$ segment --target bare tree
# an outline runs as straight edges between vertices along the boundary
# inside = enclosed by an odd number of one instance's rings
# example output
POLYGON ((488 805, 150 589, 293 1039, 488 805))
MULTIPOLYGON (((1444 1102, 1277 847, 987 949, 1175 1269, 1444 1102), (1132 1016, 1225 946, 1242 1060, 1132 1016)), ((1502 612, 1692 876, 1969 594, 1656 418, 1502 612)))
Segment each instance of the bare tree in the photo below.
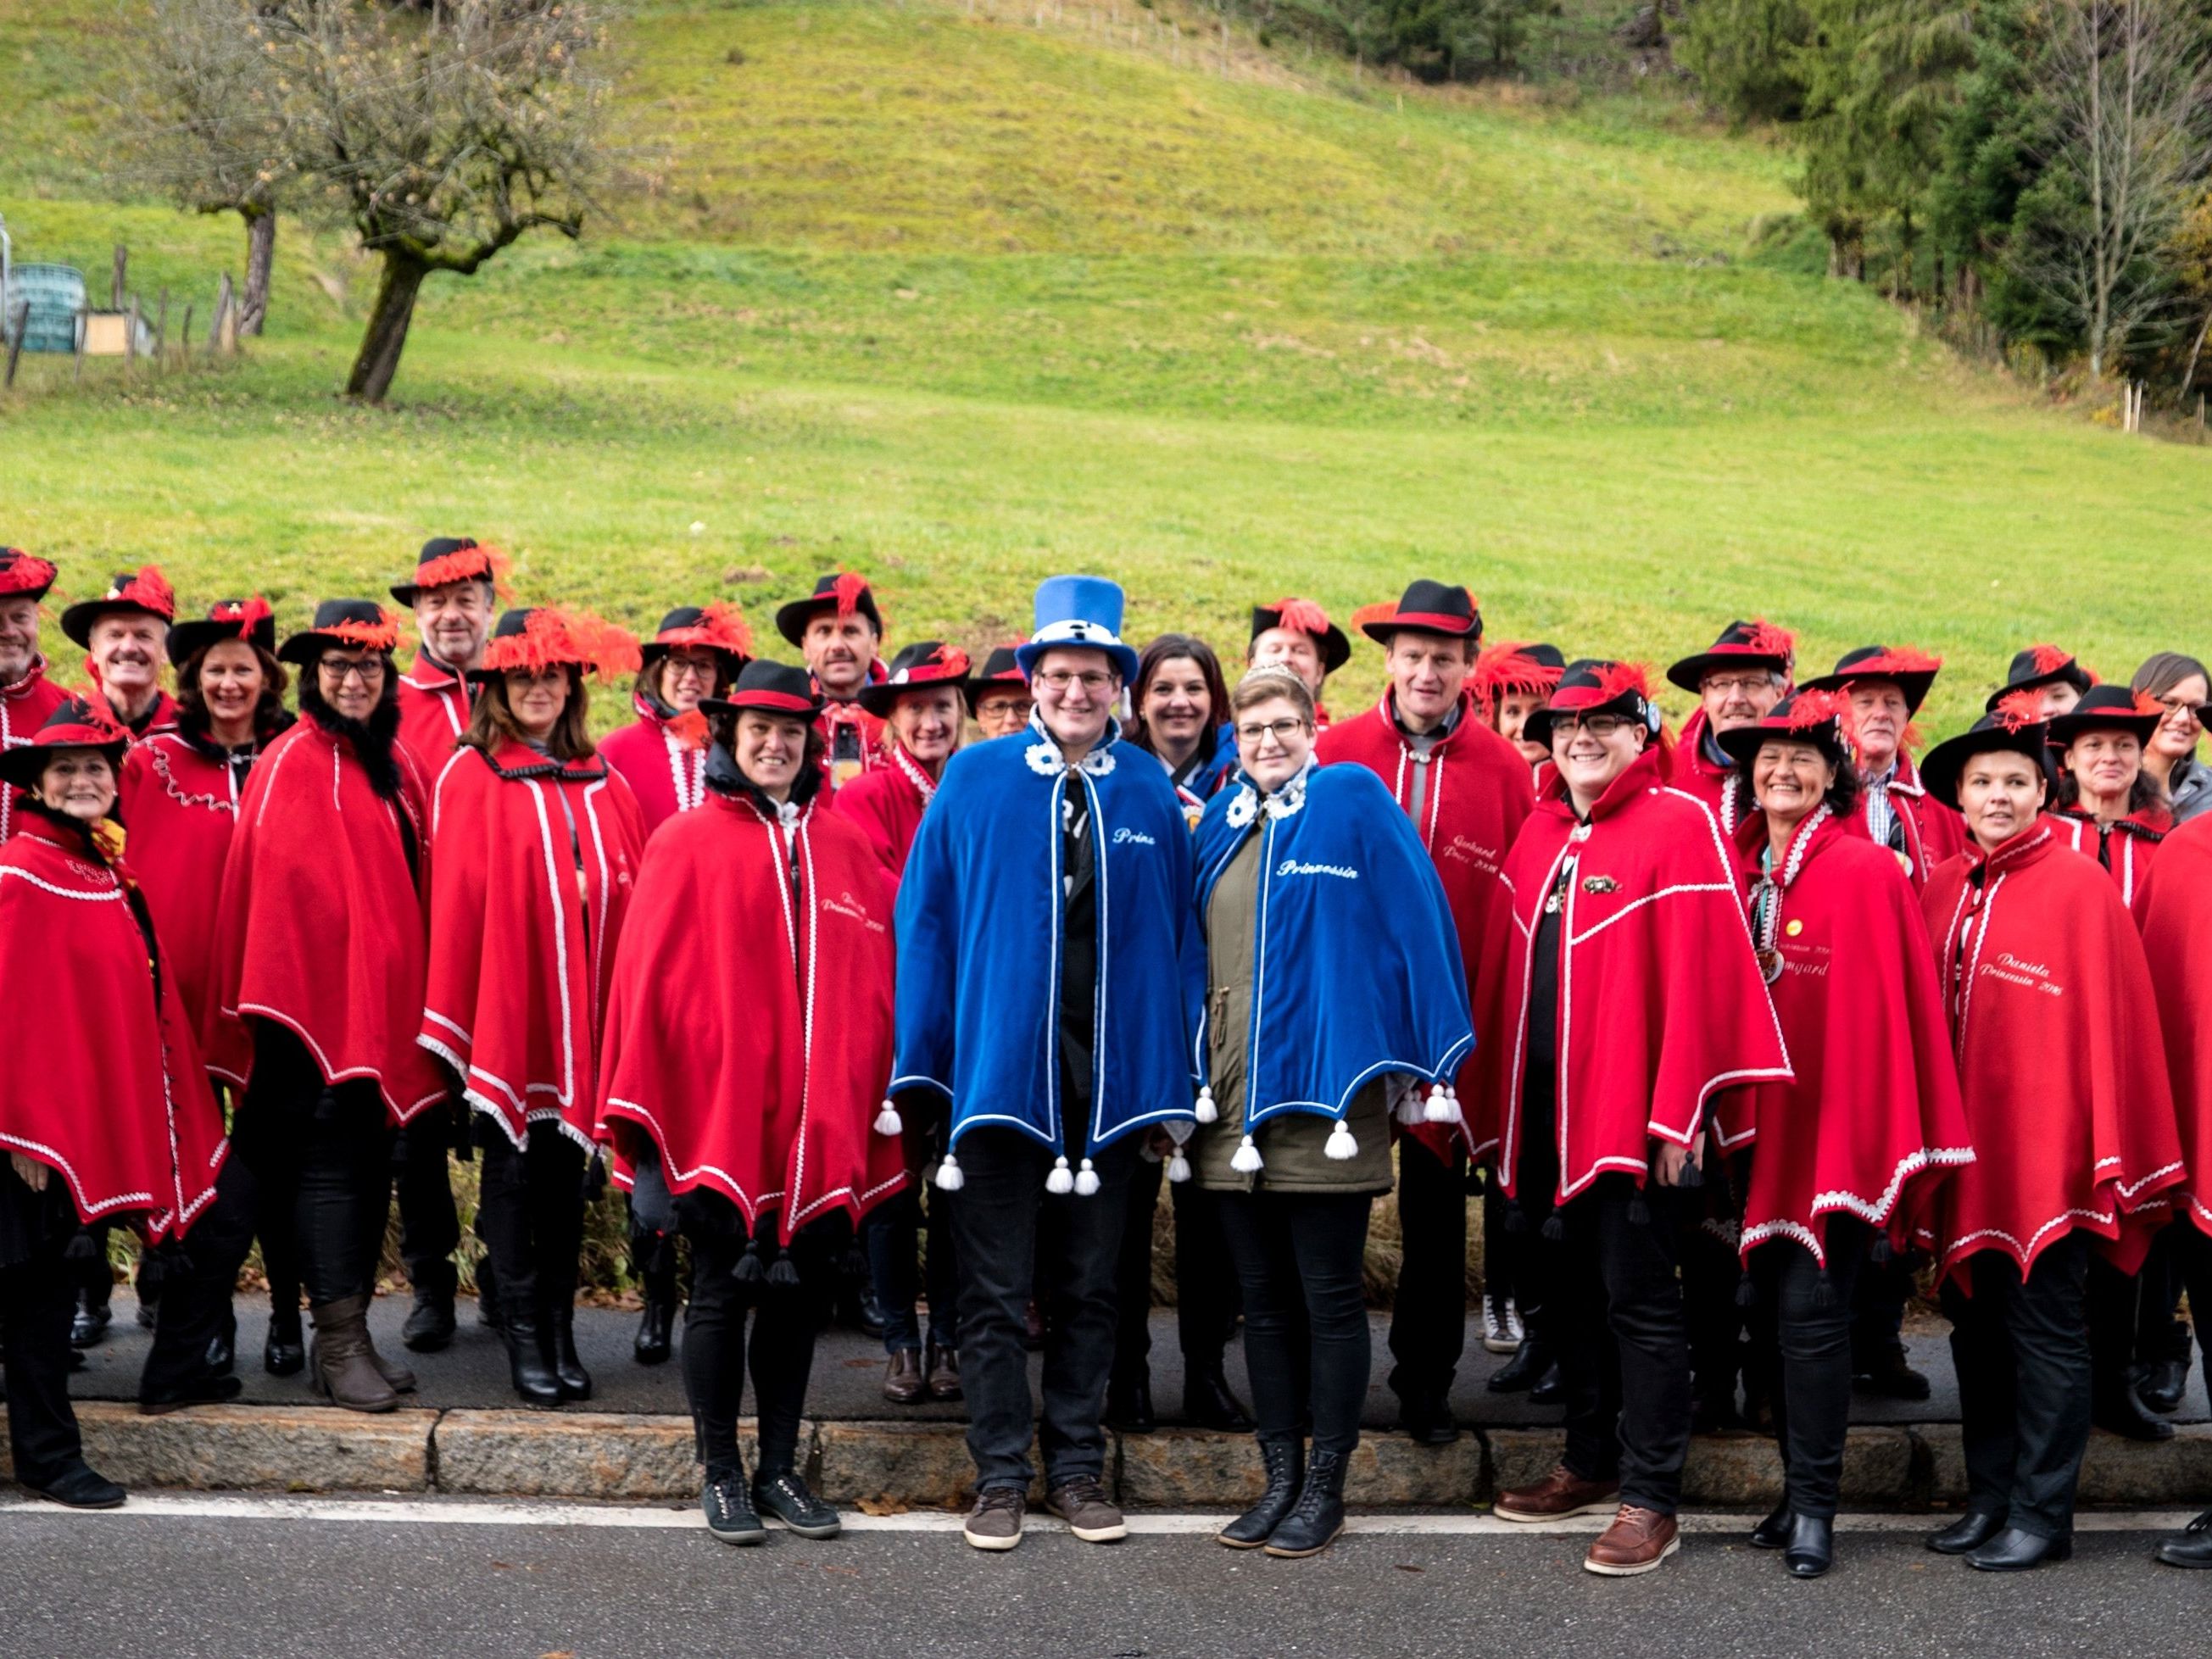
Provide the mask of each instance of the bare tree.
POLYGON ((132 33, 135 50, 124 82, 127 118, 118 124, 125 168, 140 181, 191 210, 207 214, 239 213, 247 230, 246 274, 237 319, 240 333, 261 334, 268 307, 278 210, 282 194, 294 180, 281 81, 269 60, 261 27, 282 0, 151 0, 143 27, 132 33))
POLYGON ((2173 308, 2177 296, 2161 252, 2171 243, 2194 196, 2194 185, 2212 167, 2207 116, 2212 114, 2212 83, 2206 73, 2203 20, 2182 0, 2050 0, 2050 40, 2040 62, 2042 88, 2052 116, 2040 160, 2051 204, 2040 233, 2014 250, 2014 269, 2079 327, 2087 346, 2092 374, 2099 375, 2173 308))
POLYGON ((426 10, 359 0, 284 0, 264 11, 259 27, 285 92, 289 155, 326 212, 353 228, 382 265, 370 316, 346 388, 349 397, 380 403, 396 374, 420 288, 432 272, 469 275, 533 228, 577 236, 608 167, 607 123, 611 87, 605 30, 617 0, 442 0, 426 10))

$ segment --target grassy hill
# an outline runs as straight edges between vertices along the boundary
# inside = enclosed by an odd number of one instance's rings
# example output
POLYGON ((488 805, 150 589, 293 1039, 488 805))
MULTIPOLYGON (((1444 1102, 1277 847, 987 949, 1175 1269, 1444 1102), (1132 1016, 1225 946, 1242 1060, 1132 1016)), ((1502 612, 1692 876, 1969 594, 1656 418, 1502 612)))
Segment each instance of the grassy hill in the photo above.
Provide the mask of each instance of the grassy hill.
MULTIPOLYGON (((1017 8, 928 0, 814 0, 814 3, 641 5, 624 94, 641 180, 582 244, 526 243, 471 282, 433 279, 389 410, 362 412, 334 400, 362 317, 368 270, 337 237, 284 227, 270 332, 240 366, 136 380, 33 362, 0 413, 1 537, 60 558, 73 587, 157 557, 191 600, 260 583, 290 616, 323 592, 382 590, 425 532, 467 529, 517 553, 526 592, 599 604, 642 624, 675 601, 732 591, 757 618, 835 562, 876 573, 899 635, 988 639, 1023 623, 1032 581, 1054 568, 1104 568, 1131 588, 1135 633, 1186 624, 1237 646, 1242 605, 1294 589, 1341 607, 1392 594, 1413 573, 1464 579, 1483 597, 1494 633, 1667 659, 1754 610, 1799 626, 1814 659, 1878 636, 1946 650, 1931 726, 1958 724, 2017 643, 2056 635, 2117 674, 2177 635, 2169 591, 2203 520, 2207 452, 2120 436, 1956 362, 1868 294, 1822 278, 1799 240, 1759 233, 1794 205, 1778 150, 1702 125, 1668 88, 1605 96, 1403 87, 1232 39, 1226 64, 1202 14, 1076 0, 1017 8)), ((110 197, 101 76, 132 22, 128 0, 0 0, 0 62, 21 91, 0 107, 0 202, 21 258, 81 264, 103 289, 110 245, 130 244, 137 289, 207 306, 217 273, 243 258, 237 225, 110 197)), ((1364 647, 1337 702, 1360 702, 1376 674, 1364 647)))

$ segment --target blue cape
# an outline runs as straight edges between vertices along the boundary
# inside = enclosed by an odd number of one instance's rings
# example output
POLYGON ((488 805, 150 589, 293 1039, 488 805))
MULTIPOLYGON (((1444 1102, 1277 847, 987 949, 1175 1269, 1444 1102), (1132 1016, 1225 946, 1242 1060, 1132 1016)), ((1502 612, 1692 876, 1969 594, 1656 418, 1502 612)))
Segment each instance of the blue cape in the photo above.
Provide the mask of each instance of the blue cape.
MULTIPOLYGON (((1374 772, 1348 763, 1310 769, 1279 793, 1278 817, 1242 776, 1210 802, 1196 833, 1197 914, 1202 921, 1218 878, 1250 834, 1263 836, 1250 1028, 1247 1035, 1247 1124, 1283 1113, 1303 1111, 1340 1119, 1359 1090, 1381 1073, 1402 1073, 1437 1083, 1452 1078, 1474 1043, 1460 948, 1443 887, 1410 820, 1374 772)), ((1197 1055, 1202 1066, 1206 1037, 1201 992, 1197 1055)))
POLYGON ((951 761, 910 851, 897 902, 896 1048, 891 1091, 933 1089, 951 1101, 952 1142, 978 1123, 1017 1127, 1075 1162, 1138 1127, 1194 1115, 1194 1084, 1187 1014, 1203 999, 1204 954, 1190 909, 1191 835, 1166 772, 1152 756, 1119 742, 1115 726, 1070 783, 1058 751, 1035 721, 1028 731, 961 750, 951 761), (1059 1001, 1063 931, 1061 805, 1067 789, 1079 787, 1087 794, 1097 869, 1098 978, 1093 1022, 1092 1109, 1084 1145, 1060 1146, 1059 1001))

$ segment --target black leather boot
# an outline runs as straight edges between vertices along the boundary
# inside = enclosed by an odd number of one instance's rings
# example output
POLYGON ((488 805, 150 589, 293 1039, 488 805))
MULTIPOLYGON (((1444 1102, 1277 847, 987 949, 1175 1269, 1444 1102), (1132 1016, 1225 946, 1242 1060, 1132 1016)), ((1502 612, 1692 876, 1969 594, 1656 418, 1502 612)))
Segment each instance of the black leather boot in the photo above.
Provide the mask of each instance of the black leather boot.
POLYGON ((1417 1444, 1439 1446, 1452 1443, 1459 1438, 1460 1431, 1446 1400, 1440 1396, 1425 1394, 1401 1397, 1400 1426, 1417 1444))
POLYGON ((1241 1550, 1262 1547, 1297 1503, 1304 1477, 1304 1447, 1302 1440, 1263 1438, 1259 1443, 1266 1473, 1266 1485, 1258 1503, 1218 1533, 1217 1540, 1225 1546, 1241 1550))
POLYGON ((1771 1550, 1784 1548, 1790 1539, 1793 1513, 1786 1498, 1773 1510, 1755 1526, 1749 1536, 1749 1541, 1754 1548, 1771 1550))
POLYGON ((1184 1394, 1184 1415, 1193 1426, 1230 1431, 1249 1431, 1252 1425, 1250 1419, 1231 1390, 1218 1358, 1210 1365, 1190 1370, 1187 1374, 1184 1394))
POLYGON ((1125 1432, 1150 1433, 1158 1426, 1147 1377, 1109 1383, 1103 1420, 1109 1425, 1125 1432))
POLYGON ((2149 1412, 2124 1375, 2112 1378, 2093 1391, 2092 1421, 2094 1425, 2134 1441, 2150 1442, 2170 1440, 2175 1434, 2173 1424, 2149 1412))
POLYGON ((574 1308, 572 1299, 557 1302, 547 1311, 547 1327, 551 1336, 553 1364, 563 1399, 572 1401, 588 1401, 592 1396, 593 1382, 581 1363, 575 1348, 574 1329, 574 1308))
POLYGON ((1966 1557, 1968 1565, 1979 1571, 2005 1572, 2029 1571, 2047 1562, 2063 1562, 2071 1557, 2072 1543, 2071 1535, 2051 1538, 2008 1526, 1966 1557))
POLYGON ((2190 1362, 2186 1358, 2150 1362, 2144 1369, 2142 1377, 2136 1388, 2138 1396, 2148 1408, 2161 1414, 2171 1414, 2179 1409, 2185 1394, 2190 1362))
POLYGON ((273 1304, 263 1356, 264 1369, 269 1375, 281 1376, 296 1374, 305 1366, 306 1359, 302 1328, 295 1297, 290 1306, 281 1303, 273 1304))
POLYGON ((88 1291, 81 1294, 79 1306, 73 1317, 69 1341, 72 1348, 80 1350, 97 1345, 105 1336, 112 1319, 112 1310, 106 1296, 88 1291))
POLYGON ((216 1333, 210 1340, 206 1352, 206 1363, 210 1372, 217 1376, 228 1375, 235 1370, 237 1322, 234 1306, 225 1305, 216 1333))
POLYGON ((1565 1397, 1563 1380, 1559 1363, 1554 1359, 1547 1368, 1529 1393, 1529 1404, 1547 1407, 1564 1404, 1565 1397))
POLYGON ((409 1350, 420 1352, 441 1352, 450 1345, 457 1328, 455 1302, 458 1273, 450 1262, 444 1261, 424 1272, 412 1287, 412 1305, 402 1329, 402 1342, 409 1350))
POLYGON ((513 1387, 526 1406, 541 1408, 556 1407, 566 1397, 553 1362, 550 1334, 540 1328, 534 1315, 520 1309, 506 1309, 500 1329, 507 1348, 513 1387))
POLYGON ((1342 1529, 1345 1517, 1342 1492, 1346 1468, 1343 1453, 1316 1450, 1311 1455, 1297 1500, 1263 1547, 1267 1555, 1293 1559, 1312 1556, 1327 1548, 1342 1529))
POLYGON ((1955 1556, 1966 1555, 2005 1529, 2005 1515, 1984 1510, 1969 1509, 1956 1522, 1926 1538, 1927 1547, 1938 1553, 1955 1556))
POLYGON ((1784 1563, 1791 1576, 1801 1578, 1816 1577, 1827 1572, 1833 1561, 1833 1530, 1832 1520, 1793 1513, 1789 1537, 1784 1547, 1784 1563))
POLYGON ((2163 1540, 2155 1552, 2155 1559, 2163 1565, 2191 1569, 2212 1568, 2212 1510, 2208 1510, 2192 1520, 2183 1534, 2163 1540))
POLYGON ((632 1255, 639 1271, 643 1305, 633 1346, 633 1357, 637 1364, 650 1366, 665 1363, 672 1352, 672 1331, 678 1303, 678 1272, 673 1239, 648 1232, 632 1231, 632 1255))
POLYGON ((1534 1336, 1525 1337, 1510 1359, 1488 1379, 1485 1386, 1490 1392, 1505 1394, 1532 1389, 1552 1365, 1552 1359, 1543 1343, 1534 1336))

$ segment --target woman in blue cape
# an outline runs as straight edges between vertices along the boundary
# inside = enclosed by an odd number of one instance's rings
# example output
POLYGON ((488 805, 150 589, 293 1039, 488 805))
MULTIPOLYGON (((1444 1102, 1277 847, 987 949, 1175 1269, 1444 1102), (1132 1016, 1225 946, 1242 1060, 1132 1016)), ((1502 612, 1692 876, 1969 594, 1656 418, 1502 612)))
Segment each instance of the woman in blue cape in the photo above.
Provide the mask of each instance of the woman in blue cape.
POLYGON ((1218 1534, 1221 1543, 1286 1557, 1316 1554, 1342 1529, 1345 1466, 1357 1442, 1371 1355, 1361 1267, 1372 1198, 1390 1189, 1390 1097, 1402 1095, 1407 1115, 1448 1120, 1457 1111, 1449 1083, 1473 1044, 1459 946, 1442 884, 1413 826, 1379 779, 1364 766, 1314 767, 1315 705, 1303 680, 1278 669, 1249 673, 1230 697, 1242 775, 1210 803, 1196 836, 1197 904, 1206 940, 1206 986, 1196 1054, 1205 1079, 1189 1158, 1200 1185, 1223 1193, 1223 1224, 1244 1297, 1246 1352, 1267 1484, 1259 1504, 1218 1534), (1311 1422, 1312 1456, 1304 1455, 1301 1425, 1311 1422))

